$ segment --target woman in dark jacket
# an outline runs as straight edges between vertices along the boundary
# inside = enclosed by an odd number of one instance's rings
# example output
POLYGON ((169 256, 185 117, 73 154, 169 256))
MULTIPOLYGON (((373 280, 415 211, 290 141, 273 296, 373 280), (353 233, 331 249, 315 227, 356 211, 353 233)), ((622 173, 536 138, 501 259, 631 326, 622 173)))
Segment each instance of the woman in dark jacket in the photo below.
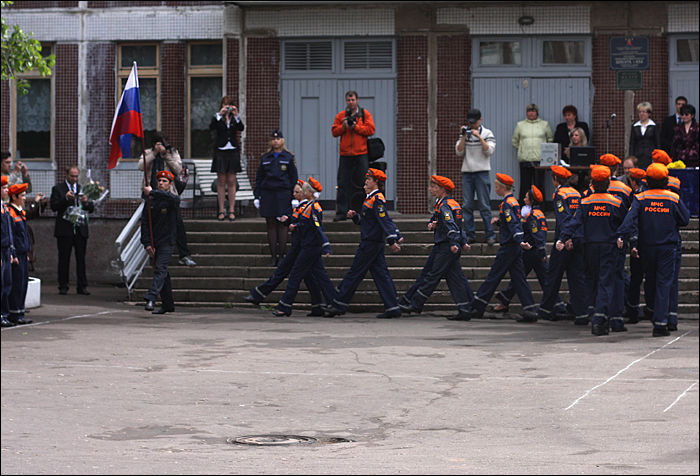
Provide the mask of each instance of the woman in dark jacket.
POLYGON ((654 149, 660 148, 660 128, 650 117, 652 110, 651 104, 647 102, 642 102, 637 105, 639 120, 633 125, 630 136, 629 154, 638 158, 638 168, 646 169, 652 163, 651 154, 654 149))
POLYGON ((571 135, 576 128, 582 129, 588 141, 590 141, 590 134, 588 126, 586 122, 580 121, 578 119, 576 106, 568 105, 563 108, 562 113, 565 121, 557 125, 554 135, 554 142, 560 144, 562 155, 566 161, 570 160, 569 148, 571 141, 570 139, 571 135))
POLYGON ((294 187, 297 183, 298 175, 294 155, 286 149, 284 138, 280 130, 275 129, 270 136, 270 149, 261 157, 260 164, 257 172, 254 193, 255 198, 254 203, 259 209, 260 215, 266 219, 268 240, 271 256, 270 266, 277 266, 281 258, 286 252, 288 229, 278 218, 292 215, 291 204, 294 187))
POLYGON ((684 162, 687 168, 698 167, 699 163, 700 141, 700 127, 695 119, 695 115, 696 111, 694 106, 687 104, 681 107, 681 115, 682 123, 676 127, 673 140, 671 157, 675 161, 680 160, 684 162))
POLYGON ((209 128, 216 132, 216 136, 211 171, 217 173, 218 220, 224 220, 226 213, 224 208, 227 188, 228 188, 229 207, 228 218, 232 222, 235 218, 236 174, 242 171, 239 146, 237 133, 244 130, 244 125, 241 120, 237 109, 231 96, 224 96, 221 102, 220 109, 212 119, 209 128))

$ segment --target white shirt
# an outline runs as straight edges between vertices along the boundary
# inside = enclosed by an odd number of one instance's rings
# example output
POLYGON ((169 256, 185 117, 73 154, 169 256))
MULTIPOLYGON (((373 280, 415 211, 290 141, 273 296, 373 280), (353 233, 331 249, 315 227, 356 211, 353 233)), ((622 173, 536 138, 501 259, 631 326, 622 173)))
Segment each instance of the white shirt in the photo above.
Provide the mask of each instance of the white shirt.
POLYGON ((641 121, 637 121, 634 125, 635 126, 640 126, 642 135, 644 135, 646 130, 648 126, 652 125, 656 125, 654 121, 651 119, 649 119, 645 125, 642 125, 641 121))

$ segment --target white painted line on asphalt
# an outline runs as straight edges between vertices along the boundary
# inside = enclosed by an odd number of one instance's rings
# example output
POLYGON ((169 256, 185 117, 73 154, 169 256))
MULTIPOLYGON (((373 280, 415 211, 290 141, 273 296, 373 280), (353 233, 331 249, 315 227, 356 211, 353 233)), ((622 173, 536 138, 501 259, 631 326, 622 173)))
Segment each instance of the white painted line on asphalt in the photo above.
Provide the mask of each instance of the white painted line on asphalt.
POLYGON ((595 390, 605 385, 613 380, 618 376, 630 368, 637 363, 670 345, 674 343, 686 335, 690 333, 690 331, 683 334, 668 342, 662 346, 650 352, 644 356, 632 362, 602 383, 595 386, 588 390, 567 407, 564 410, 566 411, 570 409, 595 390))
POLYGON ((698 382, 696 381, 676 398, 674 402, 670 404, 667 408, 663 410, 664 413, 674 406, 677 402, 687 394, 687 392, 691 390, 694 386, 698 384, 698 382))
POLYGON ((81 318, 98 316, 106 314, 116 313, 129 312, 128 310, 112 310, 108 311, 104 311, 92 314, 85 314, 67 317, 50 321, 44 321, 34 322, 30 324, 18 325, 18 326, 2 328, 2 332, 21 329, 40 325, 69 320, 81 318))

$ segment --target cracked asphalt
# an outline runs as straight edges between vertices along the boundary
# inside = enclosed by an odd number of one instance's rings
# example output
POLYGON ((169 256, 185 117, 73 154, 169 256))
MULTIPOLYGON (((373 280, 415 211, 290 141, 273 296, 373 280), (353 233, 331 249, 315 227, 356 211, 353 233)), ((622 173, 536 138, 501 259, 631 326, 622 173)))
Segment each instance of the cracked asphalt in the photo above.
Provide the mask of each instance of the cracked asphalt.
POLYGON ((297 310, 291 318, 273 318, 268 310, 179 308, 176 313, 156 316, 124 303, 124 289, 94 286, 91 296, 59 296, 55 290, 44 290, 41 307, 31 310, 32 325, 2 329, 1 474, 698 474, 698 316, 683 316, 678 331, 666 338, 652 338, 649 322, 629 326, 629 332, 597 338, 569 321, 519 324, 507 317, 460 322, 447 321, 444 314, 428 314, 392 320, 377 320, 373 314, 352 314, 332 319, 309 317, 297 310), (259 446, 229 444, 227 439, 255 435, 300 435, 319 439, 316 444, 259 446), (333 437, 352 441, 333 444, 333 437))

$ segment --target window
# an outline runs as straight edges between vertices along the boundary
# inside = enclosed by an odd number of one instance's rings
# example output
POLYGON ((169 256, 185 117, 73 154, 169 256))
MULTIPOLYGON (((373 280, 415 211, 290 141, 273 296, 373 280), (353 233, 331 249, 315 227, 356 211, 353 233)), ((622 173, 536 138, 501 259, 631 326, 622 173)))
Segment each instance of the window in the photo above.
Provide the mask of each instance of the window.
MULTIPOLYGON (((148 149, 153 134, 159 129, 159 49, 157 44, 123 44, 118 47, 119 81, 118 94, 115 100, 115 107, 118 102, 135 61, 137 65, 141 108, 143 120, 144 136, 143 141, 148 149)), ((142 152, 142 142, 140 138, 132 137, 131 158, 138 158, 142 152)))
POLYGON ((543 64, 585 64, 585 45, 583 41, 557 41, 545 40, 543 43, 543 64))
POLYGON ((211 158, 212 142, 209 126, 212 116, 218 111, 223 89, 223 58, 222 43, 193 42, 188 45, 188 128, 187 157, 194 158, 211 158))
POLYGON ((479 47, 479 64, 485 66, 508 65, 522 65, 521 45, 519 41, 481 41, 479 47))
POLYGON ((699 61, 698 49, 699 45, 698 38, 685 38, 676 40, 677 58, 677 63, 693 63, 697 64, 699 61))

